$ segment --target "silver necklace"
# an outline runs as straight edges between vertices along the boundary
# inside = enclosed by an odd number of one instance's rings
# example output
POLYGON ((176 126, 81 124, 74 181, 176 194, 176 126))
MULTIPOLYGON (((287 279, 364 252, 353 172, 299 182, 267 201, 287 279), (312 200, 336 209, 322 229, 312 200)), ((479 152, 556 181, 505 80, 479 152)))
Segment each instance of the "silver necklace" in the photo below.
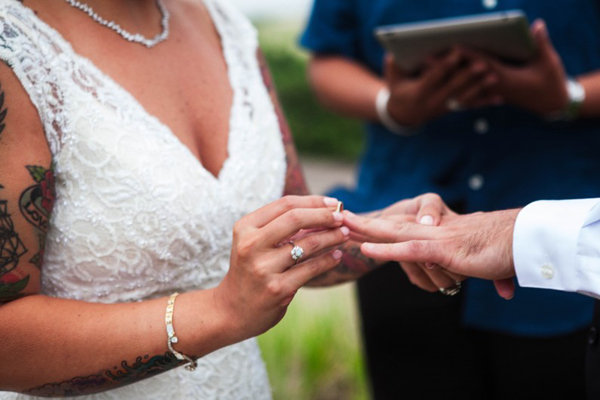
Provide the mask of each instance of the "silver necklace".
POLYGON ((151 38, 147 38, 138 33, 133 34, 120 27, 120 25, 113 21, 108 21, 100 16, 88 5, 75 0, 64 0, 73 7, 77 8, 89 15, 93 20, 102 25, 113 30, 128 41, 138 43, 150 48, 167 39, 169 35, 169 22, 170 14, 164 5, 161 0, 155 0, 162 16, 161 22, 162 32, 151 38))

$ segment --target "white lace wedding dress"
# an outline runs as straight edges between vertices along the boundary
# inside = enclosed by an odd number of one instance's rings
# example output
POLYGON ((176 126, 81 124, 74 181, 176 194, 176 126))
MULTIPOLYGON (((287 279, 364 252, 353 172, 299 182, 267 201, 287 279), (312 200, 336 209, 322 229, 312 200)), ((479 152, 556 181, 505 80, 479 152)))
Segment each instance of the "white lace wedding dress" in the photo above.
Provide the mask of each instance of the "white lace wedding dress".
MULTIPOLYGON (((10 65, 38 110, 53 157, 57 197, 47 238, 42 276, 43 293, 52 296, 106 303, 136 301, 188 290, 213 287, 218 284, 228 270, 232 225, 240 217, 281 196, 283 189, 286 164, 278 121, 263 83, 256 57, 257 41, 256 32, 247 20, 223 0, 204 0, 221 37, 231 85, 234 93, 231 113, 227 160, 217 178, 207 171, 167 127, 150 114, 127 92, 86 59, 78 55, 62 37, 16 0, 0 0, 0 58, 10 65)), ((266 372, 255 340, 249 340, 217 351, 200 359, 198 368, 194 373, 179 368, 125 387, 87 397, 95 399, 270 399, 271 395, 266 372)), ((30 398, 16 393, 0 392, 0 399, 30 398)), ((54 368, 50 365, 32 365, 31 368, 54 368)))

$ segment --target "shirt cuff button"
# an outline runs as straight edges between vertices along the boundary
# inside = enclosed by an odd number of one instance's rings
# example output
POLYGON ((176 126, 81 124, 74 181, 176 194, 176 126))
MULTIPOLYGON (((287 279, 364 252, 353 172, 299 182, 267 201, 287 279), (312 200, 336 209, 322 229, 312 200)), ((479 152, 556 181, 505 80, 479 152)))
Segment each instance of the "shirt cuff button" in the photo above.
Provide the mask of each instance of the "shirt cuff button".
POLYGON ((550 265, 546 264, 541 267, 541 274, 543 278, 549 280, 553 279, 554 275, 554 269, 552 265, 550 265))

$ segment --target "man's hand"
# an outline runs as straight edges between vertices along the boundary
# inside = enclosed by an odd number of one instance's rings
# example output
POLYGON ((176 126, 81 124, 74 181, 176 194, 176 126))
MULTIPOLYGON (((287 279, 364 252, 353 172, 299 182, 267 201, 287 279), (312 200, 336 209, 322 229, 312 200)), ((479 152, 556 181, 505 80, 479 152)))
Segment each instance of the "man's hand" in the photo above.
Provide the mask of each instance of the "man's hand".
MULTIPOLYGON (((397 236, 396 230, 389 227, 400 226, 405 223, 418 223, 426 225, 438 225, 443 218, 456 215, 452 210, 448 208, 437 194, 427 193, 414 198, 400 201, 380 211, 368 215, 364 219, 371 227, 369 235, 363 235, 356 231, 350 233, 353 240, 360 242, 373 241, 385 243, 396 242, 397 236), (384 222, 380 226, 379 222, 384 222)), ((453 274, 436 267, 432 264, 426 263, 420 263, 402 262, 400 265, 411 282, 422 289, 431 292, 435 292, 456 287, 465 277, 453 274)))
MULTIPOLYGON (((476 277, 495 281, 497 291, 503 298, 511 298, 514 291, 512 279, 515 275, 512 254, 512 239, 515 220, 519 209, 493 212, 459 215, 449 212, 443 218, 440 226, 431 226, 386 218, 376 219, 358 216, 345 211, 345 225, 352 229, 353 234, 370 241, 361 245, 361 251, 366 255, 376 259, 397 261, 410 264, 434 266, 443 272, 458 276, 476 277)), ((419 284, 418 279, 410 279, 419 286, 427 290, 427 285, 419 284)))

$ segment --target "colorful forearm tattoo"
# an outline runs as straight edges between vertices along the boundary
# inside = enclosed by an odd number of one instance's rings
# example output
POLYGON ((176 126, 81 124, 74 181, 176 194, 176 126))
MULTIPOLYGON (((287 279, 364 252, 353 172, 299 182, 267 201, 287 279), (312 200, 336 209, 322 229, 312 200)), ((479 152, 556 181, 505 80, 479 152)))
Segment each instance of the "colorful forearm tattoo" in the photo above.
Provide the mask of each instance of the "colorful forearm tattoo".
POLYGON ((122 361, 120 365, 100 372, 96 374, 85 376, 80 376, 61 382, 49 383, 27 390, 26 393, 32 395, 48 397, 61 396, 76 396, 100 392, 123 386, 164 372, 182 364, 172 353, 168 352, 163 355, 159 355, 152 357, 148 355, 137 357, 135 361, 131 365, 126 361, 122 361))

